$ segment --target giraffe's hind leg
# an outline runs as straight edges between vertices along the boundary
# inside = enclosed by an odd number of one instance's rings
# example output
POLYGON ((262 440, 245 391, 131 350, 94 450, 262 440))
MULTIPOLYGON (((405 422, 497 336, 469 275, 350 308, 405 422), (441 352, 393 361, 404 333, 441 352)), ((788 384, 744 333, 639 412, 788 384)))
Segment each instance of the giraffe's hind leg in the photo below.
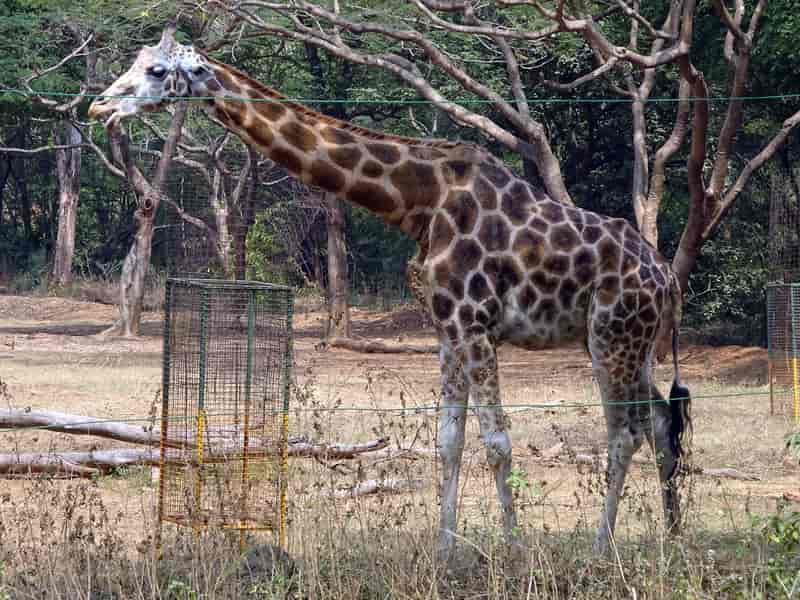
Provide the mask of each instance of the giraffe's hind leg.
POLYGON ((590 338, 589 348, 592 355, 593 371, 600 389, 607 427, 608 444, 607 491, 594 544, 595 551, 600 554, 608 554, 611 548, 619 503, 633 455, 643 443, 647 422, 647 404, 640 402, 648 397, 643 397, 639 379, 641 368, 625 368, 620 348, 610 348, 601 343, 593 343, 590 338))
POLYGON ((676 534, 680 523, 680 511, 676 480, 679 469, 679 459, 678 452, 670 434, 670 430, 672 426, 672 417, 669 406, 655 386, 651 386, 651 396, 653 400, 651 421, 652 425, 648 435, 648 440, 656 458, 662 494, 662 500, 665 519, 665 526, 668 533, 676 534))

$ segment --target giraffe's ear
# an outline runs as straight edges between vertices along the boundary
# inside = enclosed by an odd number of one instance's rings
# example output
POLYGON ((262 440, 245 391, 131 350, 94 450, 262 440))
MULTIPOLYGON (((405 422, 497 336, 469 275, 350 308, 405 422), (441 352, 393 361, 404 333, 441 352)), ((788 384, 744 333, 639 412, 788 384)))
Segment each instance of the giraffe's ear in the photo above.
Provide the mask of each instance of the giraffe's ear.
POLYGON ((176 23, 172 22, 167 25, 163 32, 161 39, 159 43, 158 48, 166 52, 170 51, 175 41, 175 33, 177 28, 176 23))

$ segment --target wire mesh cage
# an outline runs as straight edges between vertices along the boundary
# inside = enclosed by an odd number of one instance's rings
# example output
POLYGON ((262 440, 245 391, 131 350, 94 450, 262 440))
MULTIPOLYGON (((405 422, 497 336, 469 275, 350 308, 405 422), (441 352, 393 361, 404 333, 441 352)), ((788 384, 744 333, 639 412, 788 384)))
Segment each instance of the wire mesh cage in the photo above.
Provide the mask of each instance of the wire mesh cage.
POLYGON ((800 198, 790 176, 774 174, 771 183, 769 252, 770 258, 770 282, 767 287, 767 307, 770 395, 770 412, 792 410, 796 423, 800 422, 800 198))
POLYGON ((159 520, 201 529, 214 527, 244 530, 270 530, 278 533, 280 546, 284 546, 286 498, 289 387, 292 359, 291 323, 294 297, 290 288, 257 282, 182 278, 168 278, 166 286, 163 374, 161 465, 159 497, 159 520))
POLYGON ((769 357, 770 401, 771 414, 777 410, 784 412, 791 409, 796 422, 800 423, 800 283, 774 283, 767 286, 767 310, 769 357))

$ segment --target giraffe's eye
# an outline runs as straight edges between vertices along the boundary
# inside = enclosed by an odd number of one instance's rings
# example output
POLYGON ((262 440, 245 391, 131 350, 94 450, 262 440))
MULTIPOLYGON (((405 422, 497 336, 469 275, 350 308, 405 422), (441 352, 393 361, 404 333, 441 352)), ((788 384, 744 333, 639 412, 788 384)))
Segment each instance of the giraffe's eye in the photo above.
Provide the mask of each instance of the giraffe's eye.
POLYGON ((166 68, 161 65, 156 65, 148 69, 148 74, 158 79, 162 79, 166 74, 166 68))

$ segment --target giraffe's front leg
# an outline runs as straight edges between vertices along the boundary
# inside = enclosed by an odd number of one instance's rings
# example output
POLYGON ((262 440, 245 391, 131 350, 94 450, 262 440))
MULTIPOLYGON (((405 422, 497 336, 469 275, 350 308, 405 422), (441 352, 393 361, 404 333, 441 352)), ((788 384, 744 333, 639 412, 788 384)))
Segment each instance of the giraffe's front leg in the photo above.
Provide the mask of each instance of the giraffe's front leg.
POLYGON ((512 458, 512 448, 507 421, 500 402, 498 369, 495 345, 484 335, 471 340, 468 346, 467 375, 470 386, 471 399, 478 412, 481 434, 486 450, 487 460, 493 472, 502 512, 504 531, 509 542, 515 545, 519 544, 516 515, 510 481, 512 458))
POLYGON ((451 346, 443 341, 440 352, 443 394, 439 422, 437 446, 441 460, 442 474, 440 496, 439 557, 446 562, 450 560, 455 543, 455 534, 457 526, 457 512, 460 468, 464 445, 466 416, 466 407, 468 396, 468 384, 465 378, 460 357, 451 346))

